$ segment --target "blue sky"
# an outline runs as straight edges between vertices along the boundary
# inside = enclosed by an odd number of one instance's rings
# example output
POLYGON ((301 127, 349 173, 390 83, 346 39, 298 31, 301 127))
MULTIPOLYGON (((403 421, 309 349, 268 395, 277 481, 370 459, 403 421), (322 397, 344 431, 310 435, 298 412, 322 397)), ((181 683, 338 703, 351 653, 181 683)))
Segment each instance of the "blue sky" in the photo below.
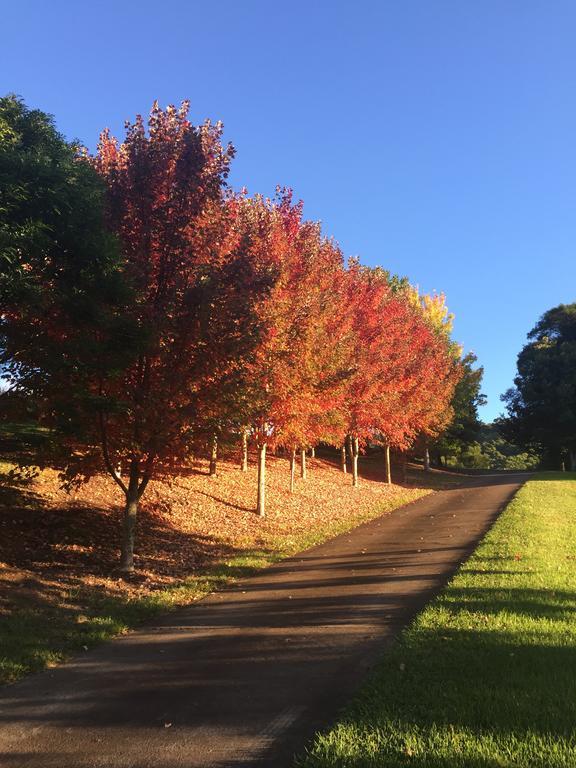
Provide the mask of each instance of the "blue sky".
POLYGON ((99 131, 106 126, 122 136, 123 120, 148 111, 154 98, 165 104, 191 99, 193 119, 221 119, 237 151, 231 183, 270 195, 277 184, 289 186, 305 201, 305 215, 322 220, 326 232, 335 236, 346 253, 407 276, 424 291, 444 291, 456 318, 454 335, 485 367, 484 389, 490 400, 480 415, 488 421, 503 410, 498 396, 513 383, 516 357, 529 330, 547 308, 576 299, 576 3, 557 0, 410 1, 298 2, 135 2, 21 1, 1 4, 3 32, 0 53, 0 93, 17 92, 29 105, 54 113, 60 131, 94 148, 99 131))

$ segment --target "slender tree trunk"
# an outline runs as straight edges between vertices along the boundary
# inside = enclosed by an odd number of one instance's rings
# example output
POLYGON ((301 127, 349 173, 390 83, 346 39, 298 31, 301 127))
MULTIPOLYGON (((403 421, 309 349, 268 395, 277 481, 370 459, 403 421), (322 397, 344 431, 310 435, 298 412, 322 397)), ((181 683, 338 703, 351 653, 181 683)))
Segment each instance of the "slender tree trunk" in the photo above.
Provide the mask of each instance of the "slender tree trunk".
POLYGON ((210 459, 209 472, 210 476, 216 475, 217 470, 218 448, 218 437, 214 433, 212 442, 210 459))
POLYGON ((124 511, 123 526, 123 534, 121 550, 120 571, 127 574, 134 572, 134 544, 139 502, 139 479, 140 469, 138 460, 132 460, 130 467, 129 483, 125 492, 126 502, 124 511))
POLYGON ((295 482, 296 458, 296 446, 293 446, 290 457, 290 490, 291 494, 294 490, 295 482))
POLYGON ((343 473, 346 474, 347 472, 346 449, 346 446, 342 444, 341 451, 341 468, 343 473))
POLYGON ((258 447, 258 486, 257 507, 256 512, 261 517, 265 517, 266 497, 266 442, 258 447))
POLYGON ((310 450, 310 456, 311 458, 315 458, 315 448, 313 445, 310 450))
POLYGON ((244 429, 242 433, 242 450, 241 465, 241 469, 244 473, 248 471, 248 430, 244 429))
POLYGON ((346 439, 346 444, 350 461, 353 462, 354 453, 353 450, 353 440, 351 436, 352 435, 348 435, 346 439))
POLYGON ((307 479, 306 453, 306 449, 301 447, 300 452, 300 474, 302 479, 307 479))
POLYGON ((353 487, 358 487, 358 465, 359 445, 359 441, 357 437, 351 438, 353 454, 352 458, 353 480, 353 487))
POLYGON ((403 451, 400 455, 400 460, 401 480, 402 484, 406 484, 407 480, 407 466, 406 455, 403 451))
POLYGON ((385 471, 386 481, 389 486, 392 483, 391 474, 390 449, 390 446, 387 442, 384 447, 385 459, 385 471))
POLYGON ((424 470, 429 472, 430 468, 430 459, 429 450, 427 446, 426 445, 424 452, 424 470))

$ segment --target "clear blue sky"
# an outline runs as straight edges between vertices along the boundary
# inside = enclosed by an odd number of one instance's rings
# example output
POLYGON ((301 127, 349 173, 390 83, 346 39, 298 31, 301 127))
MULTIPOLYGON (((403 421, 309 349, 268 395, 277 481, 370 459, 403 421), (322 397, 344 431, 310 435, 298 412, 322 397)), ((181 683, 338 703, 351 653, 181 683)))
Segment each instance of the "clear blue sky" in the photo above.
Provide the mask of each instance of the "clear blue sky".
POLYGON ((0 93, 17 92, 30 105, 54 113, 61 132, 94 148, 99 131, 107 125, 121 136, 124 119, 147 111, 156 97, 163 105, 191 98, 193 119, 221 119, 237 151, 231 183, 270 195, 277 184, 290 186, 305 203, 306 216, 323 221, 326 232, 334 235, 346 253, 409 277, 425 291, 444 291, 456 316, 455 337, 478 356, 485 369, 484 389, 490 400, 481 417, 488 421, 503 410, 498 396, 512 384, 516 358, 528 331, 547 308, 576 299, 576 2, 558 0, 410 1, 316 1, 280 3, 248 1, 82 2, 23 0, 1 4, 0 93))

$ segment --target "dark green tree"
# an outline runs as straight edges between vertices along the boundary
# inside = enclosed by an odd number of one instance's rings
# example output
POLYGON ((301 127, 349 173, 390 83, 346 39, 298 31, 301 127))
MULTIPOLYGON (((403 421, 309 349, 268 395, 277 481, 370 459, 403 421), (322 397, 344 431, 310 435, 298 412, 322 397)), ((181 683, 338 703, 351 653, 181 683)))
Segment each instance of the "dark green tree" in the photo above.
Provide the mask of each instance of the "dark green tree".
POLYGON ((70 451, 67 440, 79 447, 86 436, 86 413, 94 410, 94 394, 89 385, 97 371, 119 369, 130 355, 131 341, 135 336, 121 311, 130 292, 120 273, 117 240, 104 226, 104 183, 86 161, 78 162, 79 145, 66 141, 57 131, 50 115, 29 108, 16 96, 0 97, 0 368, 11 395, 4 400, 23 400, 30 403, 53 432, 52 457, 61 450, 67 466, 86 455, 81 451, 70 451))
POLYGON ((454 415, 450 423, 444 432, 430 444, 430 453, 437 464, 441 465, 443 457, 454 457, 458 460, 469 447, 478 440, 482 426, 478 413, 478 408, 486 403, 486 397, 481 391, 483 372, 483 367, 474 368, 478 357, 473 353, 469 353, 461 359, 462 376, 456 386, 451 403, 454 415))
POLYGON ((541 450, 548 466, 558 467, 562 461, 568 460, 571 469, 576 472, 576 304, 560 305, 547 311, 528 335, 529 342, 518 355, 517 372, 513 387, 502 396, 508 411, 508 419, 501 423, 501 430, 506 438, 520 445, 541 450))

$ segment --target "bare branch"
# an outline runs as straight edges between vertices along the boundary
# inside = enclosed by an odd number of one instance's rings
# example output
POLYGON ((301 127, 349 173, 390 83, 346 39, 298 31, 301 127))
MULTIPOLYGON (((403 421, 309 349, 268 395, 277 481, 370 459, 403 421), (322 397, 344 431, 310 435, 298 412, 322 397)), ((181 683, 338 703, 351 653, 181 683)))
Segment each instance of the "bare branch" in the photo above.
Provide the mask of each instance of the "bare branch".
POLYGON ((110 474, 115 481, 127 496, 128 488, 122 480, 121 477, 115 469, 110 457, 107 437, 106 424, 104 415, 101 411, 99 416, 100 420, 101 438, 103 454, 105 464, 110 474))

